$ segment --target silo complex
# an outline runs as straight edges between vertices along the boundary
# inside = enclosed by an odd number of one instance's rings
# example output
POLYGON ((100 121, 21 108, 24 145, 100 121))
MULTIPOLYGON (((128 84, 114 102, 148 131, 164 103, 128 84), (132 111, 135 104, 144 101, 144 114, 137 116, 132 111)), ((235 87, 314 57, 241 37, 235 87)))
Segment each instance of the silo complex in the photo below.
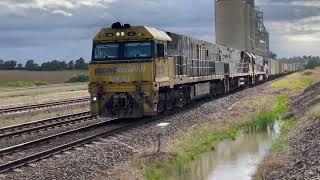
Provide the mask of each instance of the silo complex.
POLYGON ((255 5, 254 0, 215 0, 216 14, 216 43, 224 46, 234 48, 234 49, 245 50, 255 54, 257 44, 259 47, 261 42, 259 37, 261 33, 258 33, 258 27, 260 26, 257 15, 258 11, 256 9, 255 5))

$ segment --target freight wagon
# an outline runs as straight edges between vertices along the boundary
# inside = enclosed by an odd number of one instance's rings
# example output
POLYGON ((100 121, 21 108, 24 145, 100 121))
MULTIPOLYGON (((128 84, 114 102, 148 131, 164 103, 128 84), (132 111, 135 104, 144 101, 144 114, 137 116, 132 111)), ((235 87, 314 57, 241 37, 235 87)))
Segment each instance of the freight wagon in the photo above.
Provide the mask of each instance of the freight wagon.
POLYGON ((90 78, 89 91, 92 99, 91 104, 91 111, 93 115, 123 118, 140 118, 146 116, 152 116, 184 106, 193 100, 199 98, 206 96, 216 96, 236 89, 242 86, 248 86, 266 80, 268 76, 273 76, 293 69, 284 66, 280 62, 272 60, 266 60, 266 57, 257 56, 250 53, 222 46, 190 37, 169 32, 165 32, 152 27, 123 25, 116 23, 109 28, 103 28, 95 37, 93 41, 92 61, 89 66, 90 78))

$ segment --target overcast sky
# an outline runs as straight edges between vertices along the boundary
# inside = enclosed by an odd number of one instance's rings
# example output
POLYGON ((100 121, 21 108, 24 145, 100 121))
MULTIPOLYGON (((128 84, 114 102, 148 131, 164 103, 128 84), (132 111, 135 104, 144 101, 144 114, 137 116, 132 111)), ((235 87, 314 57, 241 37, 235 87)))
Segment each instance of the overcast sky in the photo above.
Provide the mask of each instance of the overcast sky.
MULTIPOLYGON (((56 59, 61 60, 67 60, 79 58, 81 56, 90 60, 91 52, 91 41, 94 36, 102 26, 109 26, 112 22, 119 21, 136 25, 140 24, 158 27, 162 29, 192 36, 209 41, 214 42, 214 0, 98 0, 0 0, 0 59, 14 59, 24 63, 28 58, 32 58, 39 62, 56 59)), ((266 26, 270 34, 270 41, 271 50, 277 53, 281 57, 295 56, 309 54, 316 55, 320 55, 320 0, 257 0, 256 2, 264 12, 266 26)))

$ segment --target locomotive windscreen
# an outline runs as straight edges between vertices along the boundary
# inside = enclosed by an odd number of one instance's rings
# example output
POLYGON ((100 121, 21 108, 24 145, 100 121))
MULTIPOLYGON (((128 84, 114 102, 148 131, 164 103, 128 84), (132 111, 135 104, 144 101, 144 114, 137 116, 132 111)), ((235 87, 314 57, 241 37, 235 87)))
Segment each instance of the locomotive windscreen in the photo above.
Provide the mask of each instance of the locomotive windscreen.
POLYGON ((93 47, 92 57, 92 61, 105 61, 120 60, 118 61, 124 60, 145 59, 149 59, 154 58, 154 42, 150 41, 143 41, 141 42, 124 42, 108 43, 104 43, 94 44, 93 47))

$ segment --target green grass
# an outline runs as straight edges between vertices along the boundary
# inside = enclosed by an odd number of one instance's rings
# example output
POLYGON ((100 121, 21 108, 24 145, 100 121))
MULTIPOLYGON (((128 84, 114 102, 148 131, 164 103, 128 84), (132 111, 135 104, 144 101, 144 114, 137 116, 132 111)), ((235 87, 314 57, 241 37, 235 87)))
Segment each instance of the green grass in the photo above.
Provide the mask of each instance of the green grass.
POLYGON ((265 130, 269 128, 267 127, 272 127, 276 119, 276 118, 272 112, 273 111, 267 111, 265 112, 261 112, 254 116, 251 121, 249 121, 246 123, 245 123, 242 125, 244 130, 247 132, 256 131, 265 130))
POLYGON ((275 90, 280 90, 287 89, 295 91, 302 90, 308 87, 314 83, 320 81, 320 68, 318 68, 314 70, 309 70, 302 72, 300 72, 289 75, 282 79, 274 82, 270 85, 271 88, 275 90))
POLYGON ((284 119, 284 118, 287 113, 287 107, 288 97, 284 96, 281 96, 277 98, 277 104, 271 109, 273 110, 261 112, 257 114, 249 121, 242 124, 241 127, 242 128, 248 132, 249 131, 261 131, 266 130, 270 127, 273 127, 275 121, 277 120, 284 119))
POLYGON ((86 74, 81 74, 74 76, 70 78, 70 79, 65 82, 67 83, 73 83, 84 82, 88 82, 89 80, 89 76, 86 74))
POLYGON ((20 93, 16 94, 12 94, 3 96, 0 96, 0 98, 7 98, 10 97, 8 98, 13 97, 21 97, 28 96, 32 96, 32 94, 30 93, 20 93))
POLYGON ((271 87, 274 89, 279 90, 283 89, 298 90, 304 89, 308 87, 313 84, 314 80, 310 77, 312 76, 303 75, 303 73, 298 73, 290 75, 284 79, 277 81, 271 84, 271 87))
POLYGON ((204 153, 215 149, 216 144, 224 140, 233 140, 237 137, 238 129, 234 128, 230 128, 225 130, 221 132, 215 132, 210 130, 210 128, 202 127, 204 128, 199 128, 190 132, 184 139, 179 140, 177 144, 175 144, 173 148, 177 148, 178 151, 184 151, 180 155, 170 160, 160 162, 155 164, 150 168, 145 171, 145 175, 146 179, 153 180, 157 180, 162 179, 161 175, 162 175, 161 171, 168 168, 172 168, 176 170, 178 174, 183 174, 189 172, 188 164, 192 161, 197 159, 204 153))
POLYGON ((12 94, 4 95, 0 95, 0 98, 6 98, 21 97, 32 96, 36 96, 48 94, 47 92, 37 92, 33 93, 20 93, 12 94))
POLYGON ((278 119, 284 118, 287 112, 287 105, 288 97, 282 96, 277 99, 276 105, 269 111, 257 113, 254 117, 242 124, 228 128, 223 128, 221 129, 212 127, 209 125, 205 126, 192 130, 181 137, 172 145, 169 147, 169 151, 177 153, 177 157, 168 160, 157 162, 151 166, 147 167, 145 171, 145 178, 149 180, 153 180, 166 179, 161 175, 165 175, 161 172, 167 169, 173 169, 179 174, 184 174, 189 172, 188 166, 190 162, 198 159, 203 153, 214 150, 217 143, 221 142, 225 140, 235 140, 237 136, 241 130, 245 130, 247 132, 254 130, 263 131, 273 126, 274 122, 278 119))
POLYGON ((0 88, 21 88, 26 87, 43 86, 48 85, 48 83, 47 82, 37 81, 16 81, 16 82, 0 83, 0 88))
POLYGON ((281 132, 279 137, 276 141, 272 146, 272 151, 274 151, 278 152, 286 150, 288 147, 288 134, 290 130, 290 129, 298 122, 292 119, 290 119, 285 121, 284 122, 281 127, 281 132))

